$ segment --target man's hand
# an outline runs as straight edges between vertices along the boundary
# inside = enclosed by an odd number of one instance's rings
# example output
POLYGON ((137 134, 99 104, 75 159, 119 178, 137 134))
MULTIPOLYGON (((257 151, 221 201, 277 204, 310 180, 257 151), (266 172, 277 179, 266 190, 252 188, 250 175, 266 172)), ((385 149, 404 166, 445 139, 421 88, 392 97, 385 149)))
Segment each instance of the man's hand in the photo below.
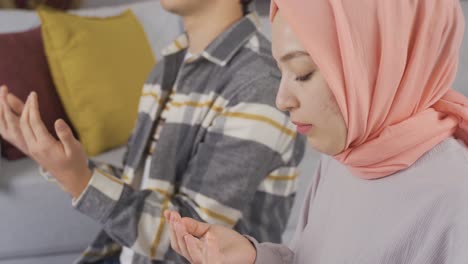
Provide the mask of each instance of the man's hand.
POLYGON ((7 141, 13 145, 25 154, 29 156, 29 152, 26 145, 23 135, 21 131, 19 123, 20 117, 24 107, 24 103, 14 95, 9 93, 7 86, 0 86, 0 134, 3 139, 7 141))
POLYGON ((64 121, 60 119, 55 122, 55 129, 59 140, 56 140, 47 130, 40 116, 37 94, 33 91, 29 96, 25 104, 20 118, 19 125, 22 134, 30 157, 55 177, 64 189, 66 191, 76 198, 83 192, 92 176, 92 172, 88 167, 88 160, 85 152, 81 144, 74 136, 70 128, 64 121))

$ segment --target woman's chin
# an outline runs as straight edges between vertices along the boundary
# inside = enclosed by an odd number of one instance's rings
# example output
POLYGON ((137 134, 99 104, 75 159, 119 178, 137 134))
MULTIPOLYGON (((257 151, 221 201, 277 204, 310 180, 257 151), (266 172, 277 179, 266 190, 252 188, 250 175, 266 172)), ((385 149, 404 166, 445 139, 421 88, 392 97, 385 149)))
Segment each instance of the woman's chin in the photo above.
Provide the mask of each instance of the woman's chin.
POLYGON ((306 139, 308 139, 308 143, 310 147, 319 152, 326 155, 333 156, 340 154, 344 149, 344 144, 339 143, 338 145, 337 140, 325 139, 310 136, 306 139))

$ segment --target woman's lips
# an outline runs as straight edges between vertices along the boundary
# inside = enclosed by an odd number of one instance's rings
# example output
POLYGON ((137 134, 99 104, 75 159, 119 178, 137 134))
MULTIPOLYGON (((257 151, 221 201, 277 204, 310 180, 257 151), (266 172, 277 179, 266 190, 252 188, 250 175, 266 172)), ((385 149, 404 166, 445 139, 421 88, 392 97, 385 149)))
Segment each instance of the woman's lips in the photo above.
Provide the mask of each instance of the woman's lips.
POLYGON ((296 125, 297 132, 301 134, 308 134, 308 133, 313 127, 313 126, 309 124, 306 124, 295 122, 292 123, 296 125))

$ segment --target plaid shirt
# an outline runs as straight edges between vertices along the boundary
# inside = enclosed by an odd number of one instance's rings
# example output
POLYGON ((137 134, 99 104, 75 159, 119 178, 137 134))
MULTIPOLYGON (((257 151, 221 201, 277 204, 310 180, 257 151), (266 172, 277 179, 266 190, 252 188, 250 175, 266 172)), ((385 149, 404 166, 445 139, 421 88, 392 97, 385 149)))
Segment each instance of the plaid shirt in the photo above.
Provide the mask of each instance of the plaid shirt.
POLYGON ((76 263, 93 263, 121 251, 121 245, 134 251, 132 263, 185 263, 183 259, 170 249, 169 232, 162 214, 165 209, 177 210, 183 215, 207 222, 231 227, 242 233, 251 235, 261 241, 280 242, 282 233, 286 225, 296 190, 297 167, 304 153, 304 139, 297 135, 287 115, 276 109, 274 104, 279 81, 279 73, 271 56, 270 42, 257 30, 254 14, 245 17, 216 38, 200 55, 184 61, 187 50, 187 38, 184 34, 176 40, 163 52, 164 57, 155 67, 144 86, 139 106, 138 120, 129 143, 123 170, 106 165, 94 164, 92 179, 84 192, 74 203, 75 208, 102 224, 103 230, 76 263), (166 121, 160 133, 157 147, 147 160, 148 146, 164 110, 166 121), (142 178, 145 166, 149 168, 143 191, 133 188, 142 178))

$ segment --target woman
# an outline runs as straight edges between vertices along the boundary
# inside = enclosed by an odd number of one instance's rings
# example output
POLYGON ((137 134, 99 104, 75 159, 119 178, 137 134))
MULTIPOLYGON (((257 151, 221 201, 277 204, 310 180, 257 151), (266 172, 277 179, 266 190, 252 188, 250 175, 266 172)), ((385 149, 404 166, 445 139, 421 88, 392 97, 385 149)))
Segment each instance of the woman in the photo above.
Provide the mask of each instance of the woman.
POLYGON ((458 0, 370 0, 350 1, 328 0, 273 0, 271 18, 273 22, 273 52, 283 75, 277 99, 278 108, 289 111, 299 132, 307 135, 310 145, 324 154, 309 191, 295 237, 290 247, 258 242, 226 228, 198 222, 168 211, 164 214, 171 227, 171 246, 192 263, 371 263, 468 263, 468 105, 468 99, 450 88, 454 80, 464 28, 464 19, 458 0))

